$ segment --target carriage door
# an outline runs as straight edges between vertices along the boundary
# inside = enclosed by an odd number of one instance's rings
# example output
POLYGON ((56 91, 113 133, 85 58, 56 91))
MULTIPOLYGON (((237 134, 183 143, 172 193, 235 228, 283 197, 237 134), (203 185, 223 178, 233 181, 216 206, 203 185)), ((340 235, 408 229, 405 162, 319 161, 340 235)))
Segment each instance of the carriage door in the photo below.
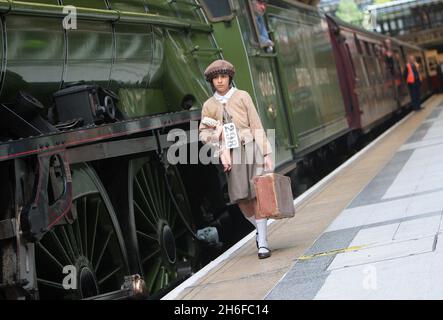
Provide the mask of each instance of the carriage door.
MULTIPOLYGON (((261 31, 260 22, 256 18, 254 8, 254 2, 250 0, 244 0, 244 6, 241 6, 242 14, 240 16, 242 27, 242 35, 248 54, 251 75, 253 80, 254 90, 250 95, 255 95, 255 100, 261 120, 265 129, 275 129, 275 162, 276 166, 282 165, 290 161, 293 156, 291 147, 294 143, 291 138, 289 130, 288 122, 283 100, 276 60, 277 54, 275 48, 266 47, 262 36, 262 41, 260 41, 260 29, 261 31)), ((263 19, 270 39, 272 41, 272 31, 268 27, 266 13, 263 19)))

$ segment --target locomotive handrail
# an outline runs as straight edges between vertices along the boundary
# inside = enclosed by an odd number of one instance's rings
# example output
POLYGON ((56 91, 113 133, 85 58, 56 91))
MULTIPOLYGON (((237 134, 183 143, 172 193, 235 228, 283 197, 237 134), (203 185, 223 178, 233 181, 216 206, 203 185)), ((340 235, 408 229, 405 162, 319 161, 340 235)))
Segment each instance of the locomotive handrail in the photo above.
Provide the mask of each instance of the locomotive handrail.
POLYGON ((270 53, 262 52, 261 50, 257 50, 257 51, 252 53, 251 55, 250 53, 250 56, 255 57, 259 57, 272 58, 277 57, 277 53, 276 52, 272 53, 270 53))
MULTIPOLYGON (((90 8, 76 7, 78 20, 79 19, 105 21, 110 21, 115 23, 122 22, 143 23, 172 28, 181 28, 208 32, 212 32, 212 27, 204 23, 177 19, 177 18, 172 19, 169 17, 146 13, 137 13, 114 10, 92 9, 90 8)), ((64 18, 67 14, 63 10, 65 6, 36 3, 31 3, 19 1, 7 0, 0 0, 0 14, 4 15, 11 14, 33 15, 64 18)))
POLYGON ((190 53, 201 52, 217 53, 221 53, 224 51, 220 48, 200 48, 200 46, 196 45, 191 49, 190 48, 190 53))
POLYGON ((203 8, 202 7, 202 5, 196 3, 192 3, 181 0, 168 0, 167 2, 168 4, 177 3, 185 5, 187 5, 195 7, 197 9, 203 8))

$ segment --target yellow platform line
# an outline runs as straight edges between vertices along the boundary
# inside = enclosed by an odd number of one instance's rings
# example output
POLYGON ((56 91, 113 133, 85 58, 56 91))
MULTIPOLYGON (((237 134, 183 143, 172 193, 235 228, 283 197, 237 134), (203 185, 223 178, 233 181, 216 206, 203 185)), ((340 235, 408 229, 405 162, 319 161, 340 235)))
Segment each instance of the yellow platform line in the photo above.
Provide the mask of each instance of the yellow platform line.
POLYGON ((318 253, 311 255, 305 256, 301 256, 296 260, 308 260, 319 257, 324 256, 332 255, 340 253, 351 252, 360 250, 363 248, 369 246, 367 245, 361 245, 359 246, 355 246, 339 249, 329 251, 318 253))

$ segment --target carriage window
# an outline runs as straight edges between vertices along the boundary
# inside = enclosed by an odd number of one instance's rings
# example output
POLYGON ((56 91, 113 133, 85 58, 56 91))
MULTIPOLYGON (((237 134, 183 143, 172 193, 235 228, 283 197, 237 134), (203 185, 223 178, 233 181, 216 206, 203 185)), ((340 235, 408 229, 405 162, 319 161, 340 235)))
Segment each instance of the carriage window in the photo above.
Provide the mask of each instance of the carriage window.
POLYGON ((421 64, 422 63, 422 59, 421 56, 415 56, 416 60, 417 63, 421 64))
POLYGON ((370 47, 369 43, 365 41, 364 44, 365 44, 366 54, 368 55, 372 55, 370 48, 370 47))
POLYGON ((229 0, 200 0, 201 3, 206 13, 209 20, 213 22, 222 21, 228 21, 232 19, 233 15, 229 0))
POLYGON ((401 56, 400 51, 396 50, 394 50, 394 57, 395 61, 394 65, 396 68, 396 70, 401 72, 401 70, 404 70, 405 66, 403 59, 401 59, 401 56))
POLYGON ((350 60, 352 68, 353 76, 356 77, 356 72, 354 63, 353 59, 349 46, 350 45, 346 43, 345 46, 347 51, 348 59, 350 60))
POLYGON ((359 40, 356 38, 355 37, 355 41, 358 53, 361 55, 363 53, 362 50, 361 44, 359 40))
POLYGON ((391 20, 390 23, 390 28, 393 32, 394 31, 397 29, 396 22, 395 20, 391 20))

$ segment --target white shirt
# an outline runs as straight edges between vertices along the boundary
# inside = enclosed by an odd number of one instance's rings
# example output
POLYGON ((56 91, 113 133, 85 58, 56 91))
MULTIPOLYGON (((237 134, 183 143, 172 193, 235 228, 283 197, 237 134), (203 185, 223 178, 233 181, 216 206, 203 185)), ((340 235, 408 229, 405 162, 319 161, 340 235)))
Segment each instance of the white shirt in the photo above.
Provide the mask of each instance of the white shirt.
POLYGON ((218 101, 223 104, 226 104, 231 97, 237 89, 235 87, 231 87, 229 91, 224 95, 223 96, 218 94, 216 91, 214 94, 214 98, 218 101))

